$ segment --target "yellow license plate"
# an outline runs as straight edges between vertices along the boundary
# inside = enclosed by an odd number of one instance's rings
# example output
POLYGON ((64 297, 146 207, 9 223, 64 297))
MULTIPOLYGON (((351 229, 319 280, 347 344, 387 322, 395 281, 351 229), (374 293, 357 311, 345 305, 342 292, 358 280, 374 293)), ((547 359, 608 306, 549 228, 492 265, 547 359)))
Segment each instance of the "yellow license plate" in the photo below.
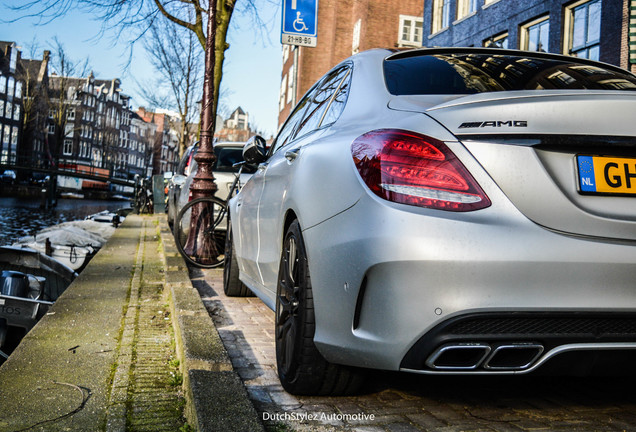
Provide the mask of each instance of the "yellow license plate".
POLYGON ((636 194, 636 158, 611 157, 601 156, 590 156, 578 155, 577 160, 579 179, 579 187, 581 192, 586 193, 611 194, 636 194))

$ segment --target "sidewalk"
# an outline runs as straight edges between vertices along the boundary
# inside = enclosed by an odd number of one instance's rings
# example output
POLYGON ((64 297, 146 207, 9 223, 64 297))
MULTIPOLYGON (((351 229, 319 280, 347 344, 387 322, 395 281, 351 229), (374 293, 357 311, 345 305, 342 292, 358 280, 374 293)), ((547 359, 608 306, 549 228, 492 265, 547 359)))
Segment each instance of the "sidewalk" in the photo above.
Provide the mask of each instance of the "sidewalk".
POLYGON ((175 431, 179 430, 222 431, 259 431, 263 428, 240 380, 233 370, 226 352, 196 290, 192 287, 187 269, 176 248, 164 216, 137 216, 131 215, 44 317, 0 369, 0 431, 40 430, 107 431, 175 431))

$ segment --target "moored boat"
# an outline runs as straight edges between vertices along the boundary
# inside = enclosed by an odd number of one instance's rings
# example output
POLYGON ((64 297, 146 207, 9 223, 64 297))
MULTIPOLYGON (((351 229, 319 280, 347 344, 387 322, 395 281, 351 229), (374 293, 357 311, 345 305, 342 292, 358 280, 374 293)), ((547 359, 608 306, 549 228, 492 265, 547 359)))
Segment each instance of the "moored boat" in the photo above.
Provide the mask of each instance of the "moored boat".
POLYGON ((0 363, 14 349, 25 334, 45 315, 52 304, 66 289, 77 276, 73 270, 54 259, 32 249, 4 246, 0 248, 0 363))

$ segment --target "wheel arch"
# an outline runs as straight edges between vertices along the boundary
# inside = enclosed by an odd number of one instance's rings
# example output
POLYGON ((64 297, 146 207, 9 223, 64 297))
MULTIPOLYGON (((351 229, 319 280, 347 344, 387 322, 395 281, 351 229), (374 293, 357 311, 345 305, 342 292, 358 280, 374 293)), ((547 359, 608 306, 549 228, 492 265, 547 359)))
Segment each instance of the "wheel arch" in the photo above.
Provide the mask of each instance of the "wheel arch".
MULTIPOLYGON (((296 213, 293 209, 288 209, 285 215, 284 220, 281 238, 279 239, 281 247, 281 251, 282 250, 284 239, 288 229, 294 220, 299 220, 300 225, 300 221, 296 213)), ((301 226, 301 233, 302 231, 302 224, 301 226)))

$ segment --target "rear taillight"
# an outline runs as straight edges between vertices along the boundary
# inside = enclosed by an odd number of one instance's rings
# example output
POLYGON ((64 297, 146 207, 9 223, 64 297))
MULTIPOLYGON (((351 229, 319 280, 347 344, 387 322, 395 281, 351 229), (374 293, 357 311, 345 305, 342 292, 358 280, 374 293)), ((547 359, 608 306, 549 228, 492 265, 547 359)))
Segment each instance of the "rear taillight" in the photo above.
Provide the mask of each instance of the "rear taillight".
POLYGON ((352 144, 351 150, 354 161, 360 175, 368 187, 378 196, 390 201, 417 206, 452 211, 471 211, 488 207, 491 203, 487 196, 463 165, 443 142, 417 133, 401 130, 382 129, 369 132, 357 138, 352 144))

